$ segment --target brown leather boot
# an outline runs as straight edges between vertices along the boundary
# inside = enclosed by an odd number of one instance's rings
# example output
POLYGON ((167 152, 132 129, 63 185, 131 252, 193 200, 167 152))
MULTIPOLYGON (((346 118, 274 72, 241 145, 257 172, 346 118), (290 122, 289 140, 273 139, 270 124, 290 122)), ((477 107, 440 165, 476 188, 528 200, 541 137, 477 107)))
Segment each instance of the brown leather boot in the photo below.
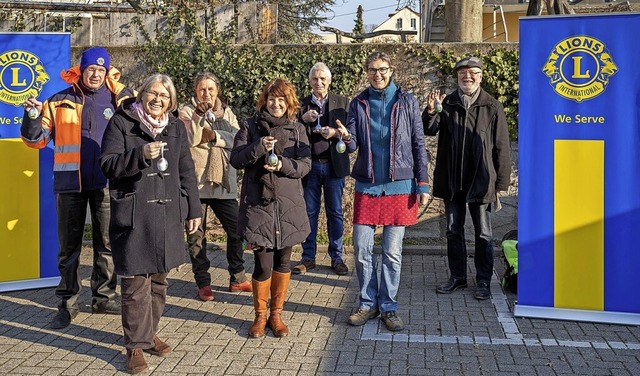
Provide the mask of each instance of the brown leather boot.
POLYGON ((135 348, 133 349, 127 349, 126 358, 126 369, 128 373, 133 374, 137 374, 144 371, 148 370, 148 365, 144 357, 142 348, 135 348))
POLYGON ((282 321, 281 316, 285 299, 287 294, 291 273, 281 273, 273 271, 271 281, 271 292, 270 315, 267 323, 270 329, 272 330, 275 337, 283 337, 288 335, 289 331, 287 326, 282 321))
POLYGON ((163 357, 167 357, 172 351, 171 347, 168 344, 161 340, 159 338, 156 334, 153 337, 154 346, 153 347, 148 349, 144 349, 143 351, 153 355, 163 357))
POLYGON ((258 281, 254 279, 252 281, 253 296, 255 313, 255 318, 253 323, 249 330, 249 338, 258 338, 263 337, 267 321, 267 303, 269 298, 271 283, 271 278, 264 281, 258 281))

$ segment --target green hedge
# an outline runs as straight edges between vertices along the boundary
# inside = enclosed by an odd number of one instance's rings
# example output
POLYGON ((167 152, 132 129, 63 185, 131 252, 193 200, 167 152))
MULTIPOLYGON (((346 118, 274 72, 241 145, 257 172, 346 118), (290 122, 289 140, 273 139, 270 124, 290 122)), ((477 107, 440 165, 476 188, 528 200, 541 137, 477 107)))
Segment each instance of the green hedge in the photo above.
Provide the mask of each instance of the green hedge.
MULTIPOLYGON (((309 68, 320 60, 329 66, 333 75, 332 91, 349 96, 354 95, 366 85, 363 63, 367 55, 376 49, 385 51, 395 58, 397 65, 410 65, 419 69, 423 67, 426 73, 409 88, 421 100, 425 100, 427 92, 439 81, 456 82, 451 70, 456 61, 465 55, 473 54, 483 57, 485 68, 482 86, 504 105, 511 136, 515 139, 517 135, 518 95, 518 50, 511 44, 496 48, 491 45, 482 44, 470 45, 466 50, 458 45, 450 49, 445 45, 423 44, 389 44, 383 45, 361 44, 329 45, 324 44, 304 45, 259 45, 250 43, 239 45, 232 44, 233 29, 227 30, 216 35, 205 37, 189 9, 167 14, 166 26, 152 37, 138 21, 138 27, 148 42, 138 49, 138 58, 144 62, 149 71, 167 74, 172 77, 182 103, 186 103, 193 90, 193 80, 200 71, 211 71, 220 78, 224 98, 232 107, 240 119, 252 113, 259 93, 267 82, 276 77, 286 77, 297 87, 306 89, 300 96, 306 95, 309 68)), ((208 28, 215 30, 214 24, 208 28)))

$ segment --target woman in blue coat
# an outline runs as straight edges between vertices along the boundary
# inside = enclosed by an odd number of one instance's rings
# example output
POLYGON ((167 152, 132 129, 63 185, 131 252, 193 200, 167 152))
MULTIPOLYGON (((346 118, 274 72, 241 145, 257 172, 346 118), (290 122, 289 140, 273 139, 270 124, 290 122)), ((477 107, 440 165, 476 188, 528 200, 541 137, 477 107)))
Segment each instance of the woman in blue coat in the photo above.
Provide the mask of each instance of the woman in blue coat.
POLYGON ((387 53, 375 52, 366 59, 364 66, 370 86, 352 100, 349 107, 347 128, 351 135, 347 143, 347 150, 352 153, 357 147, 357 157, 350 175, 356 180, 354 203, 353 236, 356 272, 360 287, 359 308, 349 317, 348 324, 359 326, 380 315, 388 330, 395 331, 403 329, 403 323, 397 313, 398 307, 396 296, 399 288, 402 254, 402 243, 406 226, 417 224, 417 209, 419 204, 427 204, 429 191, 427 171, 427 158, 420 109, 416 98, 396 85, 393 79, 395 69, 387 53), (376 226, 382 226, 382 268, 378 282, 373 246, 376 226))

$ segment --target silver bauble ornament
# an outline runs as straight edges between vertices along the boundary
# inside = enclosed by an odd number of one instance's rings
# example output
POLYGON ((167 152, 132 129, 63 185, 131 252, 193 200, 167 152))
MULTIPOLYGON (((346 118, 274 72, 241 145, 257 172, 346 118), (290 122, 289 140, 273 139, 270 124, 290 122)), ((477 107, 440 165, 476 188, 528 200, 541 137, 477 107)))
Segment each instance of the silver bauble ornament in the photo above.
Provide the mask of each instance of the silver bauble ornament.
POLYGON ((208 111, 205 113, 205 117, 206 121, 210 124, 212 124, 215 122, 216 118, 213 112, 212 111, 208 111))
POLYGON ((36 107, 31 107, 28 111, 28 117, 31 119, 35 119, 39 116, 39 112, 36 107))
POLYGON ((276 154, 272 153, 268 156, 267 164, 271 166, 277 166, 279 160, 276 154))
POLYGON ((163 172, 167 170, 168 168, 168 162, 166 158, 162 157, 157 161, 157 167, 159 171, 163 172))

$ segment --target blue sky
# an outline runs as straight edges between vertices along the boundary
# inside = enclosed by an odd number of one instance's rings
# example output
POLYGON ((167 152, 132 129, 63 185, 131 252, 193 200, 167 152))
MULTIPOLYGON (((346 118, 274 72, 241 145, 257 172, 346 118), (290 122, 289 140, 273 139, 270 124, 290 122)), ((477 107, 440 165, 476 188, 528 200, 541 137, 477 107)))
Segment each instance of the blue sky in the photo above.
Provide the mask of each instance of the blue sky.
POLYGON ((326 14, 329 19, 325 26, 334 27, 347 32, 351 32, 354 28, 358 5, 363 5, 363 17, 364 25, 374 24, 378 25, 388 18, 388 14, 393 13, 396 9, 398 2, 397 0, 336 0, 336 5, 333 6, 333 14, 326 14))

